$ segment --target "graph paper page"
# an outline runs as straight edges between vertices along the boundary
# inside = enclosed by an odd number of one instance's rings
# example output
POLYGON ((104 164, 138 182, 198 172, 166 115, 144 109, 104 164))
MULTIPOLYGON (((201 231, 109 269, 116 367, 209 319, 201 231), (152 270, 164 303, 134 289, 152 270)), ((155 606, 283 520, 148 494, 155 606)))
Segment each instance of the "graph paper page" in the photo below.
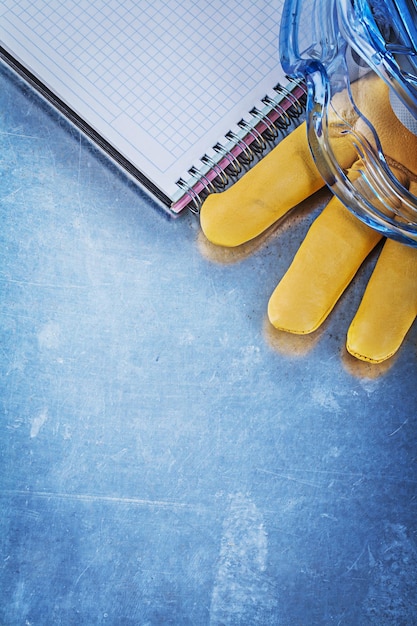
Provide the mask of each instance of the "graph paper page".
POLYGON ((0 38, 5 48, 163 191, 172 198, 178 188, 174 183, 241 119, 247 117, 248 111, 284 77, 278 59, 278 40, 281 0, 260 0, 254 3, 250 0, 213 0, 209 3, 203 0, 106 0, 70 0, 64 3, 53 0, 4 0, 0 9, 0 38))

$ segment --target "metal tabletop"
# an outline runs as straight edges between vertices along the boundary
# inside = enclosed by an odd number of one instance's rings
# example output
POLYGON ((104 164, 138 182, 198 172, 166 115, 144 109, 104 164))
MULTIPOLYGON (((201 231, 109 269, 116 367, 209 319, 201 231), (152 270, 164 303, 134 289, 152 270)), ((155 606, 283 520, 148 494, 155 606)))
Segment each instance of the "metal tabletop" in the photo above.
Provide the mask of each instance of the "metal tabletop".
POLYGON ((1 414, 0 622, 1 626, 112 625, 353 625, 415 624, 417 620, 416 484, 417 330, 414 324, 397 356, 378 367, 357 362, 345 352, 345 336, 376 257, 370 257, 322 329, 309 337, 295 337, 274 331, 266 320, 266 303, 312 221, 329 197, 327 190, 300 206, 280 229, 236 251, 216 250, 203 239, 197 218, 189 213, 171 220, 75 130, 6 68, 1 68, 1 186, 1 414))

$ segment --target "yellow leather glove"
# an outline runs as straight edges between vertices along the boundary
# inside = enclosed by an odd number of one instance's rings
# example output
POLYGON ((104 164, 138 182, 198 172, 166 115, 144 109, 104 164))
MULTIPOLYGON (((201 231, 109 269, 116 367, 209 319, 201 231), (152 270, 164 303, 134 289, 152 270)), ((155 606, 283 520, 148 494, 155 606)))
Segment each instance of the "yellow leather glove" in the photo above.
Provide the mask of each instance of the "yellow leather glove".
MULTIPOLYGON (((312 333, 324 321, 356 273, 365 258, 383 236, 358 219, 334 196, 311 227, 295 256, 291 265, 271 296, 268 307, 269 321, 278 329, 299 334, 312 333)), ((282 217, 292 208, 325 185, 314 163, 308 147, 305 124, 302 124, 239 181, 224 192, 209 196, 203 204, 200 217, 202 229, 209 241, 220 246, 237 246, 256 237, 282 217)), ((388 239, 384 245, 360 305, 347 334, 347 350, 359 359, 375 363, 384 361, 397 351, 417 314, 417 249, 388 239)), ((377 77, 371 76, 361 80, 361 88, 355 96, 361 110, 376 128, 392 171, 412 193, 417 194, 417 137, 405 128, 396 117, 389 103, 388 87, 377 77)), ((349 173, 351 180, 355 180, 360 159, 351 144, 338 135, 336 126, 333 146, 339 162, 349 173)), ((366 132, 359 117, 350 121, 360 131, 366 132)))

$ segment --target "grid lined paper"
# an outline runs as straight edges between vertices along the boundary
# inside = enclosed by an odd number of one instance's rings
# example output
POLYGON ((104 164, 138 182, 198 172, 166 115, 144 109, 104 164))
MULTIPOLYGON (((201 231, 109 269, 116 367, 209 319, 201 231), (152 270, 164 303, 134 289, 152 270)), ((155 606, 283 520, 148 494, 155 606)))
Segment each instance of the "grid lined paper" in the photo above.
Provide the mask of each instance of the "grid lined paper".
MULTIPOLYGON (((262 0, 256 2, 235 0, 204 2, 185 0, 155 0, 151 3, 143 0, 74 0, 64 3, 48 0, 3 0, 3 7, 0 11, 2 37, 20 39, 20 55, 30 54, 37 68, 46 65, 53 90, 60 81, 68 91, 78 84, 76 99, 82 103, 78 107, 84 117, 83 103, 112 128, 107 136, 121 135, 125 144, 130 144, 162 172, 168 170, 201 141, 220 131, 222 122, 272 73, 279 79, 278 46, 279 2, 262 0)), ((209 147, 220 137, 215 134, 209 147)))

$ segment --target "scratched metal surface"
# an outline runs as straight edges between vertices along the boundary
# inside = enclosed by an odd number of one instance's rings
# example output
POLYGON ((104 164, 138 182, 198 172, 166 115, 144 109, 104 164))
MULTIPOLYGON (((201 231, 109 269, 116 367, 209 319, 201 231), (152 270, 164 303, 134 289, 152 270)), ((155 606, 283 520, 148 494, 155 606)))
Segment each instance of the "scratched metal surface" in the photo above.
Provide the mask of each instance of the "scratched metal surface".
POLYGON ((203 243, 196 218, 188 214, 172 222, 104 160, 79 135, 3 68, 1 75, 1 410, 0 625, 206 625, 415 624, 417 620, 416 581, 416 327, 411 330, 399 355, 386 366, 370 367, 357 364, 345 354, 344 336, 373 262, 368 262, 321 332, 310 338, 291 338, 272 331, 265 320, 266 302, 276 282, 284 272, 312 217, 328 198, 325 193, 301 208, 281 230, 250 249, 220 255, 203 243))

